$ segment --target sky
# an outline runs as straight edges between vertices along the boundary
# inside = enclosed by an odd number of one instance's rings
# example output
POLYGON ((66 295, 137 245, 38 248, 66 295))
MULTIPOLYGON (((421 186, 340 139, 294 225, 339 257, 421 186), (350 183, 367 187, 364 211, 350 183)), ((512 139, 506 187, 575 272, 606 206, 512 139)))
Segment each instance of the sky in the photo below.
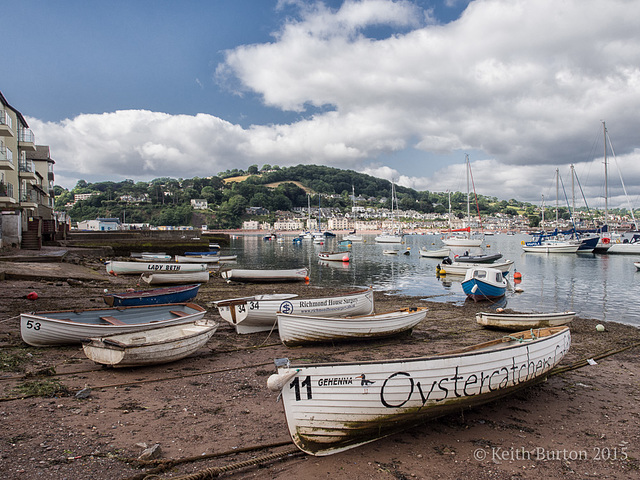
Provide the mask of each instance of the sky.
POLYGON ((640 191, 640 2, 628 0, 183 0, 179 2, 160 0, 5 0, 0 8, 2 23, 0 90, 10 104, 24 115, 39 144, 50 146, 56 184, 72 189, 80 179, 88 182, 203 177, 250 166, 315 164, 359 171, 422 191, 467 191, 465 156, 469 156, 474 190, 480 195, 555 205, 558 170, 560 205, 570 204, 605 207, 604 121, 608 132, 608 207, 639 207, 640 191))

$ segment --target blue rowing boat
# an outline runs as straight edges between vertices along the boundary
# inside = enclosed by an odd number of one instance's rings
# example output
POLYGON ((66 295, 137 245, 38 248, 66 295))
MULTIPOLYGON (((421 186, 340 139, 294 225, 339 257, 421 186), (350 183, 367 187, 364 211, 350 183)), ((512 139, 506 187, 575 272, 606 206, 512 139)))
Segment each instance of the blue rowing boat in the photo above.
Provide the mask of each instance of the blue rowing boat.
POLYGON ((196 297, 199 288, 201 284, 180 285, 147 290, 133 291, 128 292, 104 295, 103 298, 106 304, 113 307, 124 306, 137 306, 188 302, 196 297))

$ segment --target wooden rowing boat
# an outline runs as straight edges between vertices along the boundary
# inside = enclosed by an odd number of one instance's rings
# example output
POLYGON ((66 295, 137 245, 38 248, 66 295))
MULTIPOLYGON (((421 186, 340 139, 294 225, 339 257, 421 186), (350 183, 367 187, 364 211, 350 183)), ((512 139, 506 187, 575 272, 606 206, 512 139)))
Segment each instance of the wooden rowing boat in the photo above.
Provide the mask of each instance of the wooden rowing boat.
POLYGON ((197 295, 200 284, 181 285, 145 290, 130 291, 121 293, 107 294, 103 296, 104 301, 107 305, 112 307, 125 306, 133 306, 187 302, 194 299, 197 295))
POLYGON ((372 288, 362 290, 329 297, 311 298, 300 298, 295 295, 285 294, 265 295, 223 300, 215 302, 221 317, 235 327, 237 333, 242 334, 264 331, 269 331, 277 327, 277 313, 322 316, 369 315, 374 311, 374 297, 372 288))
POLYGON ((294 314, 277 314, 278 330, 282 342, 288 346, 318 342, 326 342, 355 339, 370 339, 391 336, 410 330, 426 317, 427 307, 413 307, 380 314, 342 317, 328 317, 294 314))
POLYGON ((165 285, 169 284, 172 285, 196 283, 205 283, 209 281, 209 271, 202 271, 200 272, 170 273, 152 273, 148 272, 141 275, 141 280, 151 285, 165 285))
POLYGON ((485 327, 513 331, 517 331, 532 328, 554 327, 568 324, 575 318, 576 312, 570 311, 565 312, 547 313, 510 313, 480 312, 476 314, 476 319, 477 323, 485 327))
POLYGON ((300 363, 290 365, 288 359, 276 359, 277 373, 268 378, 267 387, 281 395, 290 435, 297 447, 310 455, 328 455, 362 445, 422 423, 426 420, 497 399, 545 379, 549 371, 559 363, 568 351, 571 343, 570 328, 563 326, 515 333, 492 341, 434 356, 393 360, 314 364, 300 363))
POLYGON ((201 319, 207 311, 198 305, 189 303, 111 308, 101 308, 78 310, 69 310, 29 313, 21 314, 21 337, 27 344, 35 346, 46 346, 79 343, 89 338, 98 337, 119 333, 140 331, 168 325, 194 322, 201 319))
POLYGON ((258 283, 269 282, 285 282, 308 281, 309 270, 306 268, 299 268, 297 269, 227 269, 220 272, 221 277, 229 282, 233 281, 240 282, 258 283))
POLYGON ((88 358, 96 363, 114 367, 127 367, 151 365, 172 362, 186 357, 205 345, 217 329, 218 324, 212 321, 203 320, 186 324, 172 325, 131 333, 125 333, 110 335, 98 338, 92 338, 87 342, 83 344, 83 351, 88 358))
POLYGON ((163 262, 144 262, 108 261, 105 265, 108 273, 112 275, 125 274, 134 274, 136 275, 149 272, 165 272, 172 273, 195 272, 207 271, 207 266, 201 263, 195 264, 161 263, 163 262))

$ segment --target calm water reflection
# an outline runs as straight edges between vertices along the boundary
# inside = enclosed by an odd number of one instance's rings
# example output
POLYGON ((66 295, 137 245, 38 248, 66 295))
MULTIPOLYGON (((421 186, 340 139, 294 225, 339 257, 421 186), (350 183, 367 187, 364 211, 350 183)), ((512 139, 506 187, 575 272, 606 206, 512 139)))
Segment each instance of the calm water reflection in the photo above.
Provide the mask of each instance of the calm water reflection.
MULTIPOLYGON (((460 276, 437 277, 435 273, 439 259, 421 258, 418 251, 421 246, 434 249, 442 246, 439 235, 406 235, 404 245, 391 245, 375 244, 373 235, 364 235, 365 242, 352 244, 352 254, 350 263, 320 261, 316 253, 325 250, 339 250, 338 241, 340 237, 330 239, 323 245, 315 245, 309 239, 295 245, 291 236, 284 236, 282 241, 266 241, 259 235, 241 235, 231 241, 231 253, 238 255, 237 268, 292 268, 304 266, 310 268, 310 281, 312 285, 337 287, 372 286, 376 290, 419 297, 429 300, 461 304, 467 301, 462 289, 460 276), (384 249, 399 249, 398 255, 383 254, 384 249)), ((584 317, 618 322, 640 326, 638 285, 640 276, 632 262, 640 260, 632 255, 560 254, 524 253, 520 243, 530 238, 525 235, 495 235, 486 237, 484 251, 488 253, 503 253, 503 259, 514 259, 514 267, 522 276, 522 282, 516 285, 524 291, 516 294, 513 290, 513 268, 510 274, 510 288, 502 305, 522 311, 548 312, 572 310, 584 317)))

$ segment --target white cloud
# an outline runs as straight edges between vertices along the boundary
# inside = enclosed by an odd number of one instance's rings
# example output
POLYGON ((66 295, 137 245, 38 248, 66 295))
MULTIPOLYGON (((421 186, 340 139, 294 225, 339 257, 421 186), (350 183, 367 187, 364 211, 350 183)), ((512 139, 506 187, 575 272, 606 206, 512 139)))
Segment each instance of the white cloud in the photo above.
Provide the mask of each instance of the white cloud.
MULTIPOLYGON (((314 163, 366 171, 420 189, 444 191, 464 164, 463 152, 453 170, 430 166, 433 176, 422 175, 424 164, 382 166, 377 158, 412 147, 430 154, 430 158, 466 151, 482 151, 484 160, 475 162, 476 188, 485 195, 536 201, 556 167, 567 168, 570 163, 587 164, 597 158, 590 150, 593 136, 605 118, 616 137, 619 158, 629 159, 630 186, 640 185, 640 176, 635 167, 640 96, 640 3, 621 0, 484 0, 472 1, 459 20, 443 25, 434 24, 429 14, 408 1, 347 1, 336 11, 317 3, 282 1, 279 5, 299 5, 299 18, 287 20, 269 43, 242 45, 226 52, 225 60, 217 69, 218 78, 234 82, 234 88, 259 94, 267 106, 306 114, 306 118, 284 125, 254 125, 245 129, 210 115, 174 116, 148 111, 120 111, 98 115, 83 115, 55 124, 30 121, 40 143, 49 143, 64 176, 99 174, 138 178, 167 175, 185 177, 214 174, 227 169, 263 163, 287 165, 314 163), (397 33, 378 39, 366 36, 369 28, 388 27, 397 33)), ((602 175, 590 177, 594 188, 600 186, 602 175)))

